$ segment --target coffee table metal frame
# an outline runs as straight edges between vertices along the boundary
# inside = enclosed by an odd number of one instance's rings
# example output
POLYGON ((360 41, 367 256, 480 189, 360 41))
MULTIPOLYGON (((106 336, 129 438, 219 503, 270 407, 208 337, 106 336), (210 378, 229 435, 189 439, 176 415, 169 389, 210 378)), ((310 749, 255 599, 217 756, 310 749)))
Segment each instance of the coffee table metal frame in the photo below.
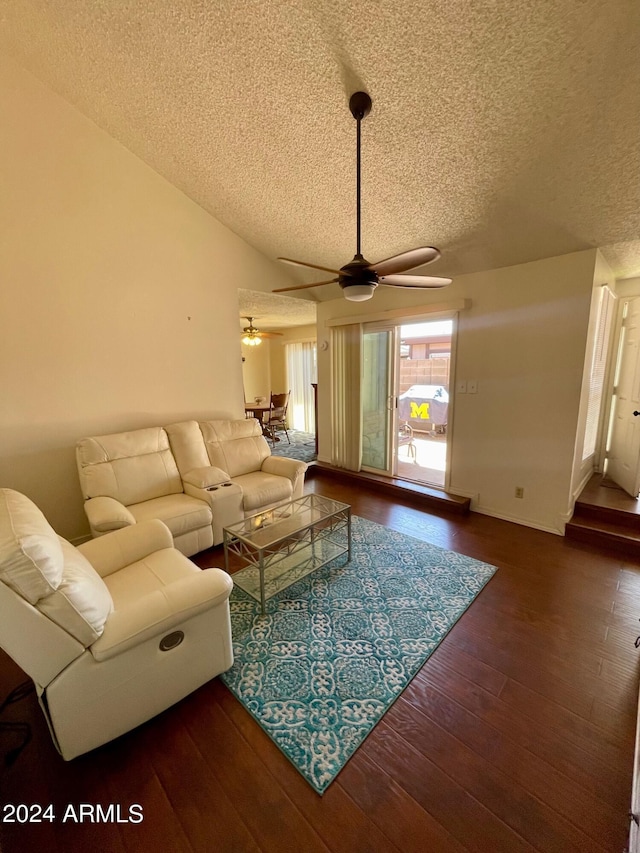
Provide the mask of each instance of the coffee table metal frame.
POLYGON ((321 567, 334 558, 346 554, 348 563, 351 558, 351 506, 316 494, 309 494, 267 511, 257 513, 223 529, 225 568, 229 572, 230 557, 235 556, 245 564, 245 569, 258 569, 260 598, 250 589, 246 590, 259 601, 264 615, 266 600, 301 577, 321 567), (275 574, 279 568, 282 572, 283 582, 268 596, 265 589, 265 573, 275 574))

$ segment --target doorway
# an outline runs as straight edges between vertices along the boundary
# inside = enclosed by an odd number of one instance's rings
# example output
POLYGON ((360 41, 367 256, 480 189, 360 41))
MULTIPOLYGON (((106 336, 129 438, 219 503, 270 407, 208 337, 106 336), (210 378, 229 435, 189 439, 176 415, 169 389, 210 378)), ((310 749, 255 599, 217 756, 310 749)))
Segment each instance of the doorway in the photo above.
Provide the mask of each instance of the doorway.
POLYGON ((631 497, 637 500, 640 489, 640 296, 622 300, 621 306, 620 327, 613 385, 613 396, 611 404, 609 428, 607 438, 604 469, 605 475, 625 491, 631 497))
POLYGON ((417 322, 413 320, 395 325, 370 325, 363 330, 362 439, 362 469, 442 488, 446 485, 448 449, 449 400, 453 337, 453 318, 417 322))

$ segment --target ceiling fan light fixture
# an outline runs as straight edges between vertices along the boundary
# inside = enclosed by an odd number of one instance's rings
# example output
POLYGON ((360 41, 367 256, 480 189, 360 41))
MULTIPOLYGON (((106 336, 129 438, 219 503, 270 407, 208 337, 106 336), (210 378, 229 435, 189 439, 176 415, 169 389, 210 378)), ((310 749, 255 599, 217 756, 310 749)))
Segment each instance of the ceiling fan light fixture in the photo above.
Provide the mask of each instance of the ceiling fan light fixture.
POLYGON ((368 300, 372 298, 376 285, 371 283, 364 283, 362 284, 353 284, 345 286, 343 290, 344 297, 349 301, 360 302, 368 300))
POLYGON ((247 346, 256 346, 262 343, 261 338, 255 335, 245 334, 241 339, 242 343, 247 346))

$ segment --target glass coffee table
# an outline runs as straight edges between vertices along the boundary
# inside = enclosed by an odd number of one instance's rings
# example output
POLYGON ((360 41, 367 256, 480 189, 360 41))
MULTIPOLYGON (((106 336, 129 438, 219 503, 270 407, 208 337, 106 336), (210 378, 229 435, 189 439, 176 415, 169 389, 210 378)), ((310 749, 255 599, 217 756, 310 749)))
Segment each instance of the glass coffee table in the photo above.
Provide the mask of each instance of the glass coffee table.
POLYGON ((310 494, 269 510, 247 517, 243 521, 230 525, 223 530, 224 540, 225 568, 228 572, 235 557, 245 566, 233 574, 234 583, 261 603, 262 614, 265 614, 265 601, 275 594, 339 556, 347 555, 347 563, 351 558, 351 509, 349 505, 315 494, 310 494))

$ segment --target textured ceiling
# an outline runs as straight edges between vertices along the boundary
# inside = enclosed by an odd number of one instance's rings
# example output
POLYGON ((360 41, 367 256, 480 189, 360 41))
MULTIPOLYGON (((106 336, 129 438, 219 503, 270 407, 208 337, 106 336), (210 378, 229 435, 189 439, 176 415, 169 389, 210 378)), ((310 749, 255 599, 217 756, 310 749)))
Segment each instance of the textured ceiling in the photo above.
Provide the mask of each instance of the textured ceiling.
POLYGON ((260 329, 265 330, 299 326, 312 325, 316 323, 316 303, 302 299, 263 292, 256 292, 243 289, 239 289, 238 293, 241 318, 240 327, 244 328, 248 325, 247 318, 252 317, 254 326, 260 329))
MULTIPOLYGON (((342 0, 199 0, 104 0, 53 3, 49 0, 1 0, 0 47, 216 217, 270 258, 283 255, 337 268, 352 258, 355 250, 355 124, 347 108, 349 93, 364 87, 373 97, 373 111, 363 124, 363 252, 371 262, 419 245, 438 245, 444 257, 423 271, 451 276, 601 246, 619 278, 640 274, 640 49, 640 3, 636 0, 519 0, 370 0, 348 4, 342 0)), ((307 292, 322 300, 339 292, 336 285, 307 292)), ((294 272, 300 282, 319 280, 312 272, 294 272)))

